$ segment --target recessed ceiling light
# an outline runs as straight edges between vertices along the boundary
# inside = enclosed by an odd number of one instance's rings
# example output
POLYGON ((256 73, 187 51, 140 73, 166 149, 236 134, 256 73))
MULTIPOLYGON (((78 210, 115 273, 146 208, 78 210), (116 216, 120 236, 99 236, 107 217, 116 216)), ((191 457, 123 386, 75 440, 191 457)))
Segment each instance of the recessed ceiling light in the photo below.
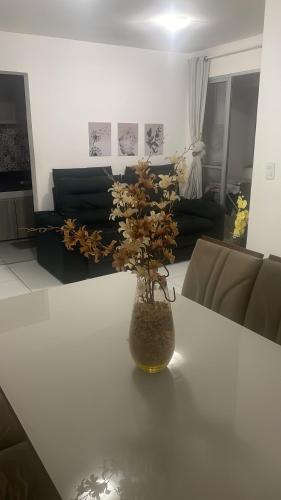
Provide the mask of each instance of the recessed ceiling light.
POLYGON ((164 15, 158 16, 153 19, 153 23, 154 22, 164 27, 171 32, 175 32, 181 30, 185 28, 193 22, 195 20, 188 16, 180 14, 170 13, 164 15))

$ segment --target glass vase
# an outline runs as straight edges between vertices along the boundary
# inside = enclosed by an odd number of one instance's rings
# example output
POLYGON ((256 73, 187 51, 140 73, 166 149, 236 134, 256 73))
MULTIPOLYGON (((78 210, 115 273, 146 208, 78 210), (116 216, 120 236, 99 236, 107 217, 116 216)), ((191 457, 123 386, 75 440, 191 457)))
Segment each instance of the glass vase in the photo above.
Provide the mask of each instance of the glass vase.
POLYGON ((129 340, 131 354, 137 366, 144 371, 151 373, 156 373, 166 368, 173 355, 175 347, 175 335, 171 304, 169 300, 167 285, 165 280, 161 280, 161 284, 157 282, 146 281, 144 278, 138 277, 136 294, 131 321, 129 340))

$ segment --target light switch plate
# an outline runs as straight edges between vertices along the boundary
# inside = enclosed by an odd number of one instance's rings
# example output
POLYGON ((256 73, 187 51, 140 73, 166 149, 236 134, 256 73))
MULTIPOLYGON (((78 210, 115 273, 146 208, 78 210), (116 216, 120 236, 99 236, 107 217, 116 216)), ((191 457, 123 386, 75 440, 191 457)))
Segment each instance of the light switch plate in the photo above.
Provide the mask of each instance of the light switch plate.
POLYGON ((266 180, 274 180, 275 178, 275 167, 276 167, 275 163, 268 163, 266 166, 266 175, 265 173, 266 180))

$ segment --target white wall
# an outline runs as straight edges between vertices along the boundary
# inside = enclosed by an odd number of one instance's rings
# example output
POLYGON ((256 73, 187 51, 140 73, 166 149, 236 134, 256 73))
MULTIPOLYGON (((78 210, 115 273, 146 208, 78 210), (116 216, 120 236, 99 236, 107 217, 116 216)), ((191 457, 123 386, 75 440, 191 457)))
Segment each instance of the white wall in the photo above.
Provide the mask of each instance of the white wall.
POLYGON ((245 51, 227 56, 219 57, 211 60, 210 73, 210 77, 212 77, 224 75, 249 71, 252 72, 256 71, 260 69, 262 49, 260 47, 253 50, 247 50, 247 48, 251 48, 262 44, 262 34, 248 39, 241 40, 208 50, 208 56, 220 56, 223 54, 242 50, 245 51))
POLYGON ((260 69, 261 62, 262 48, 251 49, 255 47, 262 45, 263 36, 261 34, 256 36, 211 48, 188 55, 188 57, 192 57, 202 55, 215 58, 211 59, 210 72, 210 77, 214 77, 231 74, 245 72, 253 72, 260 69), (224 56, 224 54, 229 54, 233 52, 237 52, 236 54, 228 55, 224 56))
POLYGON ((281 0, 267 0, 266 5, 265 23, 259 100, 255 154, 251 203, 248 243, 248 247, 267 254, 271 253, 281 255, 281 124, 281 67, 280 63, 281 43, 281 31, 280 27, 281 11, 281 0), (276 162, 276 177, 274 181, 265 180, 265 165, 270 162, 276 162))
MULTIPOLYGON (((51 168, 112 165, 115 172, 121 172, 127 164, 134 164, 137 158, 118 157, 117 136, 117 122, 139 122, 139 155, 144 156, 144 123, 163 123, 165 137, 164 156, 173 154, 176 150, 181 151, 186 143, 187 87, 186 56, 182 54, 174 54, 123 47, 28 35, 0 32, 0 71, 23 72, 28 74, 35 161, 34 189, 36 209, 48 209, 52 207, 51 186, 51 168), (89 158, 88 125, 91 121, 112 121, 112 157, 102 158, 89 158)), ((162 162, 164 157, 155 156, 155 163, 162 162)))
MULTIPOLYGON (((99 165, 112 165, 115 172, 122 171, 126 164, 135 163, 135 158, 118 157, 117 138, 117 122, 139 122, 139 152, 141 157, 144 153, 144 123, 165 123, 165 139, 164 156, 171 154, 189 144, 189 138, 187 118, 187 88, 186 55, 167 53, 131 48, 28 35, 0 32, 0 71, 28 73, 35 162, 36 169, 33 175, 33 182, 36 208, 47 209, 52 208, 51 185, 51 168, 99 165), (112 156, 105 158, 90 158, 88 152, 88 121, 112 121, 112 156)), ((211 77, 226 74, 259 69, 261 49, 257 49, 237 55, 227 56, 212 60, 211 65, 211 77)), ((206 50, 204 54, 211 56, 246 48, 261 43, 261 36, 259 36, 206 50)), ((163 161, 164 157, 155 157, 155 164, 163 161)))

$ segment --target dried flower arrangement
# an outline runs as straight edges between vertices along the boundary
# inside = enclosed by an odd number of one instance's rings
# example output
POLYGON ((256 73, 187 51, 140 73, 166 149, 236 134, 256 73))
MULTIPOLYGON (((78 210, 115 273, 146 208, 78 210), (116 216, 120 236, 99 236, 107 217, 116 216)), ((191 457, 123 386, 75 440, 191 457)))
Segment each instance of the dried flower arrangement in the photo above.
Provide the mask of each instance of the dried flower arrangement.
POLYGON ((68 251, 78 247, 82 255, 88 258, 94 258, 96 263, 100 261, 102 257, 112 254, 113 260, 111 265, 119 271, 130 270, 142 278, 143 284, 144 302, 154 302, 154 289, 156 282, 161 285, 165 276, 160 274, 159 269, 174 261, 174 255, 172 250, 176 245, 175 239, 178 234, 177 223, 173 221, 172 209, 175 202, 180 199, 178 192, 178 186, 184 175, 184 169, 186 149, 183 154, 172 158, 174 165, 174 175, 157 175, 150 173, 150 160, 140 160, 134 170, 137 178, 136 184, 128 184, 113 180, 113 184, 110 189, 113 199, 113 206, 110 217, 113 220, 119 220, 119 231, 122 236, 119 242, 113 241, 108 245, 104 245, 102 241, 102 231, 96 231, 89 232, 85 226, 78 227, 76 220, 68 219, 59 230, 63 233, 63 241, 68 251))
POLYGON ((141 278, 143 285, 143 302, 154 303, 154 289, 157 282, 161 287, 168 273, 164 275, 159 272, 160 267, 166 269, 166 264, 174 262, 173 249, 176 245, 176 238, 178 234, 177 224, 173 219, 173 205, 179 198, 179 184, 185 179, 185 158, 188 151, 192 148, 192 144, 188 149, 186 148, 181 155, 176 155, 168 159, 174 164, 174 173, 170 175, 156 175, 150 172, 150 158, 139 161, 134 170, 136 177, 136 184, 123 183, 112 179, 113 183, 110 189, 113 199, 113 206, 110 217, 113 220, 119 220, 120 241, 112 241, 108 246, 103 243, 102 231, 89 231, 86 226, 78 226, 76 219, 67 219, 62 227, 50 227, 36 229, 40 232, 55 230, 61 232, 63 236, 63 242, 68 250, 73 251, 76 247, 84 257, 93 258, 97 264, 103 257, 112 254, 112 265, 116 270, 121 271, 131 270, 141 278))
POLYGON ((175 290, 173 290, 173 299, 169 298, 166 285, 166 279, 169 274, 166 264, 173 263, 175 259, 173 251, 176 245, 176 238, 179 233, 177 224, 173 219, 173 206, 180 199, 179 192, 179 185, 184 181, 186 165, 185 161, 186 153, 193 148, 193 144, 180 155, 176 155, 169 160, 174 166, 173 173, 168 175, 156 175, 151 172, 150 165, 150 159, 139 161, 133 172, 136 178, 136 182, 131 184, 117 181, 112 178, 112 186, 109 190, 113 198, 113 205, 110 216, 111 220, 119 220, 120 241, 112 241, 107 245, 103 243, 102 231, 89 231, 86 226, 79 226, 76 220, 70 219, 66 220, 63 226, 59 228, 50 227, 36 229, 40 231, 56 230, 62 233, 64 243, 67 249, 71 251, 77 248, 83 256, 94 259, 97 264, 103 257, 112 255, 112 266, 119 271, 130 270, 138 276, 136 301, 133 310, 130 331, 130 349, 137 366, 150 373, 154 373, 165 368, 173 355, 175 343, 174 327, 171 308, 169 302, 175 301, 175 290), (161 268, 165 269, 165 275, 160 272, 161 268))

